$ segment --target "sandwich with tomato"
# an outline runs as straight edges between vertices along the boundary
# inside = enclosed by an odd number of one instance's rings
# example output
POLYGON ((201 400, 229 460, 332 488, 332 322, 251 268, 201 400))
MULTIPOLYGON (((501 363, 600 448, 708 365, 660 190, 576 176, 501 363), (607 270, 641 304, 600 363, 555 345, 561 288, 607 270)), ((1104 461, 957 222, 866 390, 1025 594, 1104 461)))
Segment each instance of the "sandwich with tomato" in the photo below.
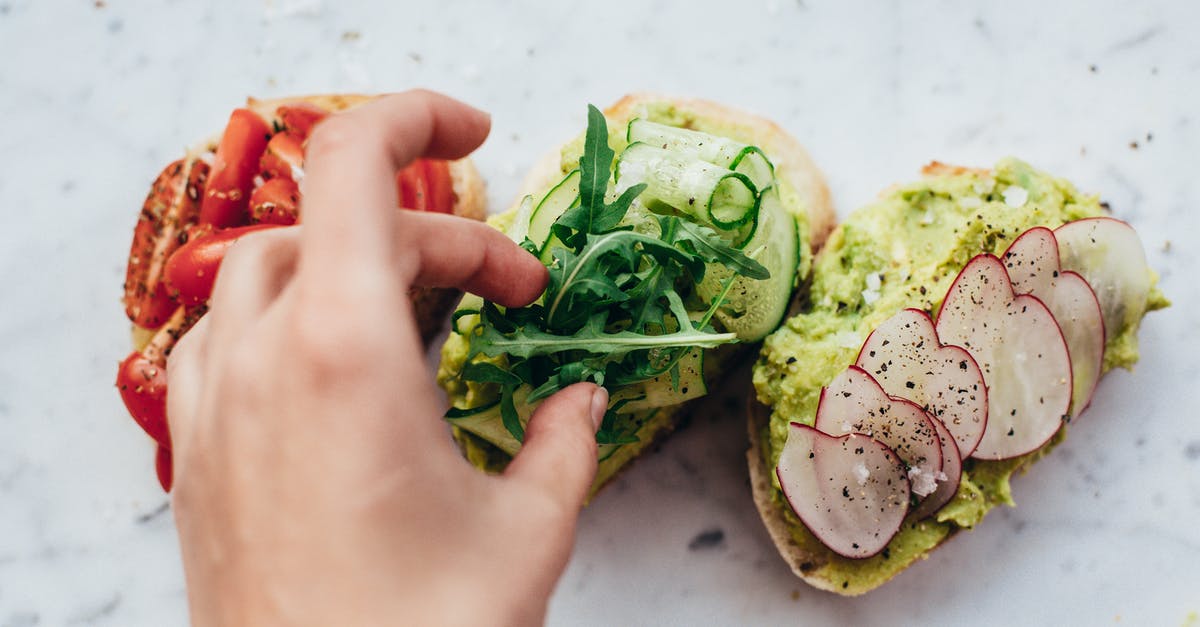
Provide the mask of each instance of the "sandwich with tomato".
MULTIPOLYGON (((132 326, 133 350, 119 366, 116 385, 131 416, 158 445, 156 471, 165 490, 171 486, 170 438, 166 420, 166 359, 174 344, 204 313, 224 253, 239 237, 257 230, 286 227, 302 221, 299 184, 304 176, 304 147, 313 127, 329 114, 358 105, 370 97, 351 95, 321 95, 270 100, 250 99, 246 106, 233 111, 222 134, 189 150, 183 157, 167 165, 151 186, 136 225, 127 266, 123 302, 132 326)), ((480 220, 485 212, 482 182, 470 160, 447 161, 420 159, 395 174, 400 207, 411 210, 441 212, 480 220)), ((411 292, 419 327, 426 342, 442 328, 446 315, 461 294, 446 288, 416 288, 411 292)))

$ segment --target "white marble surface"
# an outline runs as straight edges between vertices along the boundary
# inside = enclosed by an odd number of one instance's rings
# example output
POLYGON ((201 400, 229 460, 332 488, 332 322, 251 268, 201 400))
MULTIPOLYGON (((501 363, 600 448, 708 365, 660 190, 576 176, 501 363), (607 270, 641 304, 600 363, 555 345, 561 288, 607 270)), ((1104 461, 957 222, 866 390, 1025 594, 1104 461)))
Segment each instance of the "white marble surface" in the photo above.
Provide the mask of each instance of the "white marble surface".
POLYGON ((576 553, 550 609, 553 624, 1181 624, 1200 611, 1200 421, 1189 396, 1200 381, 1197 249, 1200 227, 1196 156, 1200 146, 1200 4, 1182 2, 841 3, 832 1, 668 2, 533 5, 290 1, 236 3, 0 0, 0 494, 0 627, 43 625, 172 625, 185 623, 184 593, 172 520, 153 478, 150 445, 126 417, 111 383, 116 363, 127 351, 126 325, 118 302, 130 230, 150 179, 187 144, 218 130, 229 110, 245 96, 426 86, 448 92, 495 112, 493 136, 477 155, 495 208, 509 201, 521 172, 543 151, 582 128, 585 102, 608 103, 627 91, 644 89, 714 98, 771 116, 803 140, 825 171, 843 215, 894 181, 911 178, 928 159, 984 165, 1014 153, 1100 194, 1140 231, 1174 308, 1149 316, 1141 334, 1144 357, 1136 372, 1108 376, 1090 412, 1060 449, 1015 483, 1016 509, 1004 509, 876 593, 852 600, 817 592, 794 580, 770 546, 750 502, 743 460, 745 441, 737 411, 701 417, 600 496, 582 516, 576 553))

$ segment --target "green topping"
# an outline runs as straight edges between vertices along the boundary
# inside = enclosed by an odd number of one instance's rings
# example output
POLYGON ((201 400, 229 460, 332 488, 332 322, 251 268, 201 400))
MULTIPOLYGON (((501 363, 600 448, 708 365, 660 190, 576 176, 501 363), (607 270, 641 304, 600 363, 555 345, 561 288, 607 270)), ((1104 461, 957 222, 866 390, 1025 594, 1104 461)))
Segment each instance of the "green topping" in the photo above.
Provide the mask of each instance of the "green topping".
MULTIPOLYGON (((589 107, 588 125, 578 171, 567 175, 579 179, 574 199, 560 198, 563 210, 554 221, 542 257, 550 267, 550 282, 541 299, 530 306, 506 309, 486 301, 478 309, 478 325, 465 330, 469 354, 460 374, 462 380, 488 384, 498 391, 500 419, 508 435, 519 442, 524 438, 523 419, 529 413, 519 409, 576 382, 589 381, 608 388, 615 398, 596 437, 599 443, 612 446, 634 442, 640 424, 621 408, 632 398, 620 399, 615 392, 667 375, 678 390, 681 362, 698 348, 711 348, 739 341, 736 333, 719 333, 709 324, 718 307, 725 301, 735 276, 760 281, 771 274, 708 226, 689 221, 686 212, 673 210, 662 215, 650 214, 636 201, 648 185, 631 185, 613 199, 608 193, 614 152, 608 145, 607 121, 596 107, 589 107), (701 298, 695 289, 711 268, 724 270, 723 290, 710 300, 701 298)), ((742 188, 754 189, 747 177, 724 170, 725 174, 738 180, 742 188)), ((716 178, 709 195, 722 199, 731 194, 721 192, 716 178)), ((551 191, 574 191, 573 183, 551 191)), ((539 243, 524 239, 531 250, 539 243)))

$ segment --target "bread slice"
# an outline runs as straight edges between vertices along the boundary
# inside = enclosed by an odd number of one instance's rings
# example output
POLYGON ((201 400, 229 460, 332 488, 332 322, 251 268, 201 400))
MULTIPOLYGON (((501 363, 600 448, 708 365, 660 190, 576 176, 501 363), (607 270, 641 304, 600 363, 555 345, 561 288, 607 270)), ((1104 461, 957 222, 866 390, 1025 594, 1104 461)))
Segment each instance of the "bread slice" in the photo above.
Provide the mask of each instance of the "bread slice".
MULTIPOLYGON (((884 233, 904 230, 885 221, 894 216, 920 216, 921 224, 932 224, 931 208, 916 213, 910 209, 926 197, 921 186, 942 183, 946 201, 969 197, 989 203, 987 209, 979 209, 981 202, 955 204, 936 219, 957 226, 957 211, 985 226, 973 232, 972 239, 952 242, 923 242, 935 268, 935 280, 920 284, 919 293, 929 298, 898 305, 933 310, 958 270, 944 269, 936 262, 949 257, 945 249, 972 248, 961 262, 979 252, 998 254, 1022 231, 1035 226, 1055 227, 1066 221, 1103 215, 1105 209, 1096 197, 1080 194, 1068 182, 1039 171, 1015 159, 1005 159, 993 169, 968 168, 932 162, 921 170, 928 182, 908 186, 894 185, 883 192, 878 202, 863 208, 865 221, 856 221, 856 212, 831 234, 823 255, 834 255, 827 264, 815 264, 836 276, 841 272, 884 272, 867 261, 861 262, 871 269, 856 267, 857 260, 836 256, 884 233), (1020 180, 1045 194, 1043 199, 1018 208, 1007 205, 999 190, 1020 180), (859 232, 854 243, 848 243, 850 225, 859 232)), ((753 499, 772 541, 795 575, 814 587, 848 596, 860 595, 880 586, 968 527, 979 522, 993 506, 1012 503, 1008 480, 1014 474, 1023 472, 1065 437, 1065 427, 1049 443, 1026 455, 1002 461, 964 460, 964 470, 969 470, 973 483, 960 487, 959 495, 938 514, 924 520, 906 520, 904 529, 923 534, 924 541, 902 545, 898 538, 881 555, 858 561, 835 555, 812 536, 781 497, 770 458, 770 419, 773 409, 753 398, 753 390, 746 410, 749 445, 747 459, 753 499)), ((791 381, 785 381, 777 364, 797 357, 779 349, 759 359, 765 371, 756 381, 761 396, 787 400, 787 418, 804 421, 812 387, 819 378, 850 363, 811 363, 791 381)), ((894 252, 916 249, 914 241, 899 240, 882 245, 886 250, 877 254, 896 271, 918 277, 922 263, 901 263, 894 252)), ((1130 367, 1136 359, 1136 325, 1108 336, 1108 347, 1132 343, 1133 349, 1104 367, 1130 367)), ((858 331, 868 330, 894 312, 889 309, 859 309, 858 331)), ((768 338, 767 345, 784 346, 797 338, 803 343, 812 339, 799 332, 807 320, 775 333, 796 333, 796 337, 768 338)), ((1149 298, 1148 311, 1165 306, 1161 293, 1154 289, 1149 298)), ((808 356, 839 355, 816 346, 808 356)), ((839 295, 861 288, 852 282, 839 295)), ((861 254, 870 260, 876 251, 870 248, 861 254)), ((822 331, 813 331, 815 337, 823 341, 822 331)), ((911 288, 907 278, 899 286, 911 288)), ((815 307, 810 301, 803 308, 815 307)))
MULTIPOLYGON (((799 142, 776 124, 764 118, 705 100, 676 98, 646 93, 626 95, 604 111, 610 128, 622 127, 632 119, 643 116, 647 107, 669 105, 687 119, 695 119, 697 130, 708 130, 715 124, 721 126, 721 134, 759 147, 773 160, 777 177, 794 190, 798 202, 791 208, 807 226, 809 249, 818 249, 833 227, 836 217, 823 176, 799 142)), ((639 455, 667 436, 701 399, 663 409, 638 432, 638 442, 621 447, 613 456, 601 462, 593 488, 593 494, 606 484, 639 455)), ((542 194, 574 167, 573 163, 563 164, 563 149, 556 149, 538 162, 525 179, 513 208, 490 221, 501 228, 510 221, 522 196, 542 194)), ((490 472, 501 472, 510 460, 509 456, 485 440, 455 427, 454 435, 467 458, 475 465, 490 472)), ((705 377, 710 388, 742 358, 750 354, 751 345, 737 345, 712 351, 706 356, 705 377)))
MULTIPOLYGON (((469 157, 449 162, 454 198, 453 214, 475 220, 483 220, 486 216, 486 199, 484 182, 469 157)), ((421 336, 425 342, 431 341, 442 329, 447 316, 461 295, 460 291, 450 288, 438 288, 416 287, 410 291, 421 336)), ((282 122, 276 113, 279 106, 290 103, 306 102, 334 112, 344 110, 369 101, 376 96, 356 94, 319 94, 313 95, 265 99, 247 98, 246 107, 256 112, 271 124, 278 125, 282 122)), ((134 347, 138 350, 147 343, 155 331, 133 325, 132 336, 134 347)), ((220 138, 218 133, 191 150, 197 155, 215 150, 220 138)))

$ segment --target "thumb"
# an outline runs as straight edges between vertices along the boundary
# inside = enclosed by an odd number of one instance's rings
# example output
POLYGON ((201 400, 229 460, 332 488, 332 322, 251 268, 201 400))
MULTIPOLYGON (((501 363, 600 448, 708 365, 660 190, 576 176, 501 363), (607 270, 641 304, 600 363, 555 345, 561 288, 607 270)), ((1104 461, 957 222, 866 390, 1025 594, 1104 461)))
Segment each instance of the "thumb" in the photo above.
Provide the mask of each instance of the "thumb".
POLYGON ((528 422, 524 445, 505 472, 505 477, 511 480, 531 484, 557 502, 565 512, 576 512, 581 508, 593 481, 597 466, 597 449, 595 433, 607 408, 608 396, 607 391, 590 383, 578 383, 561 390, 541 403, 528 422))

